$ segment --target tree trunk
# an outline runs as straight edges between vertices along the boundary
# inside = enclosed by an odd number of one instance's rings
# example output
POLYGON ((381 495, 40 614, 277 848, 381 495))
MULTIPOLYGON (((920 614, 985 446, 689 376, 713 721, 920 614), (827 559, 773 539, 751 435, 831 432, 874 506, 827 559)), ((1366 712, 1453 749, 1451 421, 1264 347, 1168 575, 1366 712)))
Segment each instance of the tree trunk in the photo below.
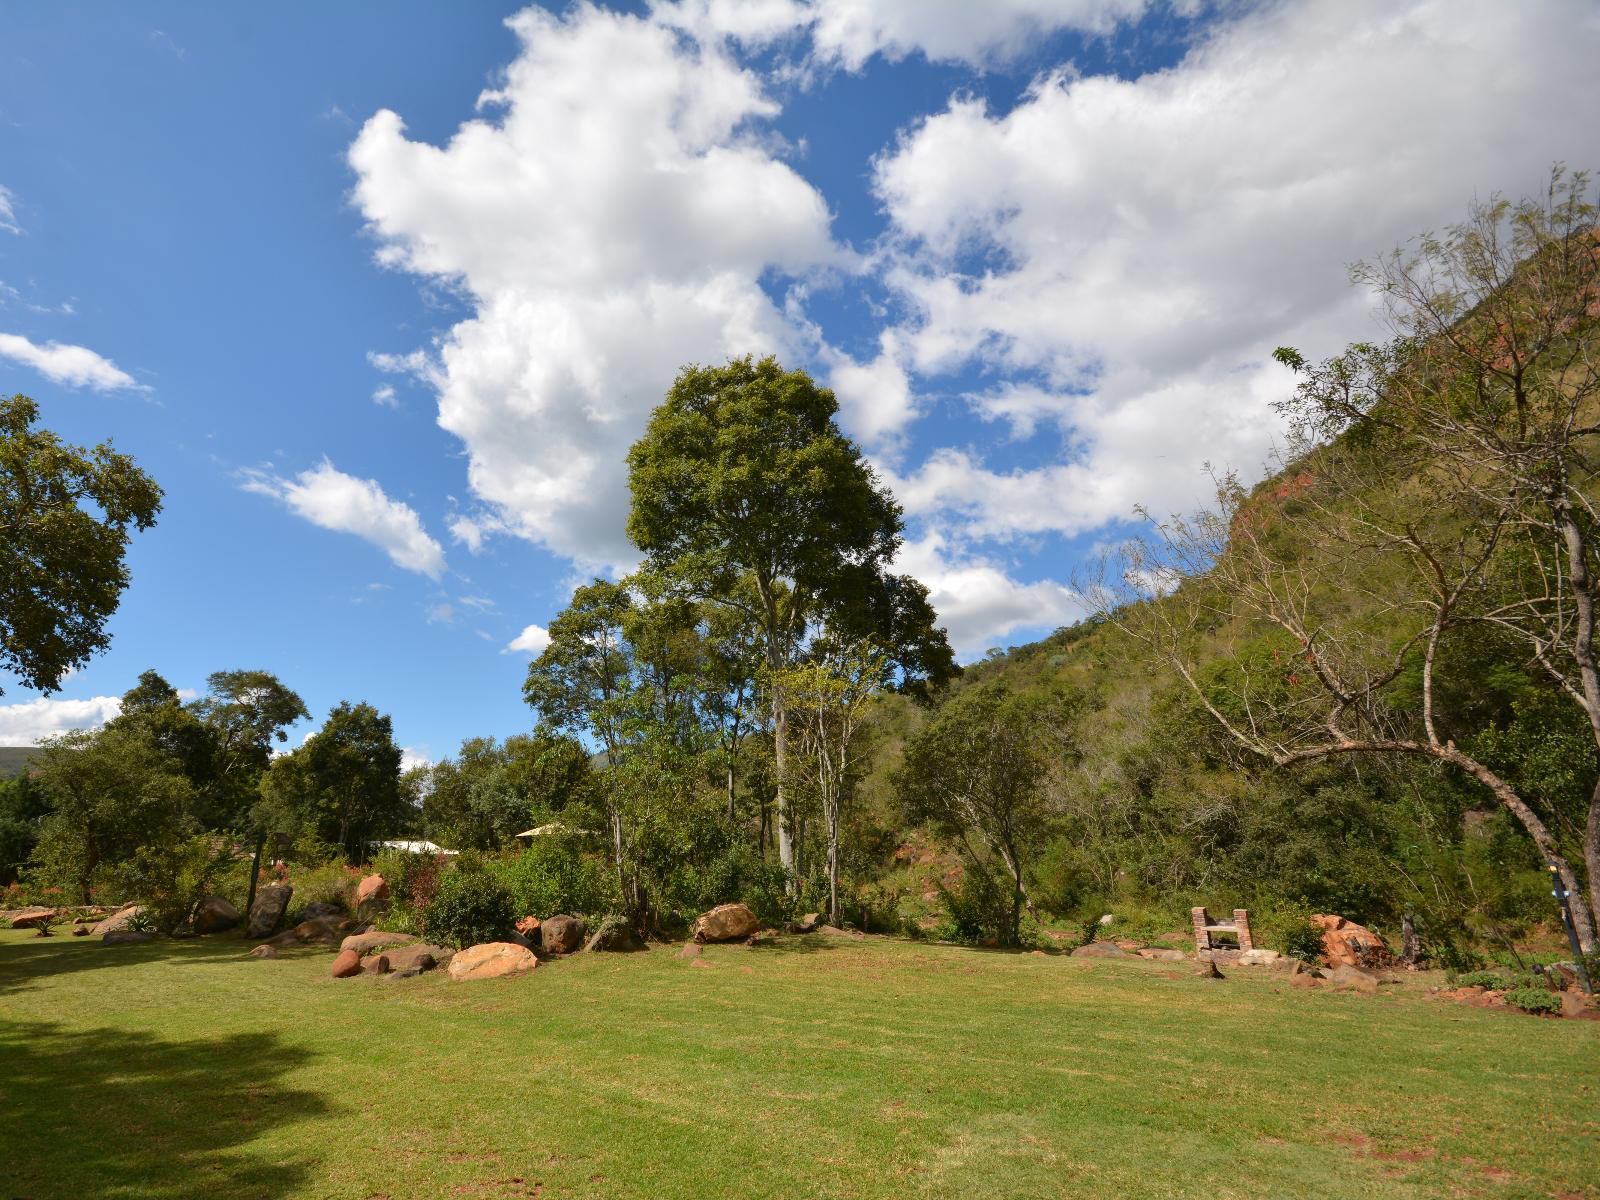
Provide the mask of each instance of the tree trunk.
POLYGON ((730 760, 726 774, 727 804, 727 815, 730 826, 736 822, 737 818, 735 800, 735 773, 730 754, 730 760))
MULTIPOLYGON (((1587 535, 1576 519, 1563 486, 1551 504, 1566 549, 1568 582, 1577 619, 1571 649, 1578 671, 1596 754, 1596 764, 1600 766, 1600 671, 1596 665, 1593 646, 1596 619, 1592 577, 1588 560, 1587 535)), ((1587 816, 1583 853, 1588 885, 1587 893, 1580 891, 1568 880, 1568 888, 1583 908, 1582 899, 1587 894, 1589 913, 1593 920, 1600 920, 1600 779, 1596 781, 1587 816)), ((1590 921, 1590 943, 1584 943, 1586 954, 1593 951, 1593 925, 1590 921)), ((1560 481, 1565 486, 1565 470, 1560 481)))
POLYGON ((835 796, 827 802, 828 848, 829 905, 829 922, 836 926, 840 924, 840 914, 838 898, 839 860, 839 817, 838 798, 835 796))

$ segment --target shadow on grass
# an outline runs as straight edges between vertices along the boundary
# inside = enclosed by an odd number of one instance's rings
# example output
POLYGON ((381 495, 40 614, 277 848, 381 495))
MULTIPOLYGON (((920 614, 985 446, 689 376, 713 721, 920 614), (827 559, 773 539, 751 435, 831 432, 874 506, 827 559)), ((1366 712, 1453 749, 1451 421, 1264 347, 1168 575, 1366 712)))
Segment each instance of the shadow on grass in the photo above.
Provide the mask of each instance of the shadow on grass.
POLYGON ((267 1200, 290 1195, 309 1182, 310 1166, 277 1146, 270 1154, 252 1150, 248 1143, 261 1134, 325 1115, 328 1107, 319 1095, 286 1087, 282 1080, 309 1060, 311 1054, 268 1033, 247 1033, 209 1039, 165 1040, 141 1032, 112 1028, 66 1031, 56 1024, 0 1021, 0 1126, 0 1163, 6 1164, 0 1194, 42 1200, 48 1197, 150 1197, 245 1196, 267 1200))
POLYGON ((212 962, 245 957, 255 942, 225 933, 203 938, 174 939, 158 937, 148 942, 106 945, 97 937, 81 938, 57 936, 0 942, 0 995, 26 988, 43 979, 77 972, 167 961, 178 963, 212 962))

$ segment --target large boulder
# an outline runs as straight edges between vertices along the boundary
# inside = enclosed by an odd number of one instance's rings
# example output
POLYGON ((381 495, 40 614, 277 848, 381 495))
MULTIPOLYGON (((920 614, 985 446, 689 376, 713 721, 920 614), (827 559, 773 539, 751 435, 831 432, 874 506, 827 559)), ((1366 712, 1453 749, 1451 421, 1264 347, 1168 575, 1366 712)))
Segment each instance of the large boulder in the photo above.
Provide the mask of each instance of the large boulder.
POLYGON ((534 954, 522 947, 504 941, 477 945, 461 951, 452 957, 448 969, 451 980, 460 981, 493 978, 530 972, 537 967, 538 961, 534 954))
POLYGON ((357 907, 387 900, 390 894, 388 884, 381 875, 373 874, 363 878, 357 886, 355 894, 355 903, 357 907))
POLYGON ((340 903, 328 901, 314 901, 306 906, 302 914, 302 920, 331 919, 342 919, 346 914, 346 910, 340 903))
POLYGON ((1164 948, 1151 948, 1147 947, 1136 951, 1139 957, 1155 961, 1178 962, 1184 961, 1186 955, 1182 951, 1164 948))
POLYGON ((413 934, 373 930, 368 932, 346 936, 340 944, 340 950, 352 950, 364 955, 377 950, 416 943, 419 939, 413 934))
POLYGON ((278 949, 270 944, 261 944, 252 949, 249 953, 250 957, 258 959, 275 959, 279 957, 278 949))
POLYGON ((698 917, 692 926, 692 935, 695 941, 702 943, 725 942, 743 940, 756 933, 759 928, 759 920, 747 906, 741 903, 732 903, 716 907, 698 917))
POLYGON ((368 955, 360 960, 360 967, 362 974, 383 975, 391 973, 391 964, 388 955, 382 953, 368 955))
POLYGON ((359 924, 346 918, 329 918, 325 917, 304 921, 270 939, 274 944, 285 945, 317 942, 331 946, 339 943, 343 936, 361 928, 359 924))
POLYGON ((129 929, 117 929, 103 935, 102 940, 104 945, 132 944, 150 941, 154 935, 148 932, 129 929))
POLYGON ((400 973, 414 970, 419 973, 433 969, 437 965, 449 962, 455 952, 445 947, 424 943, 413 943, 389 949, 385 952, 392 972, 400 973))
POLYGON ((1327 975, 1327 985, 1340 990, 1348 990, 1370 995, 1376 994, 1379 987, 1379 980, 1377 976, 1354 965, 1341 964, 1334 967, 1327 975))
POLYGON ((787 932, 797 934, 805 934, 817 931, 821 923, 820 913, 808 913, 791 922, 786 926, 787 932))
POLYGON ((1386 946, 1377 934, 1338 915, 1322 914, 1311 917, 1311 924, 1322 931, 1323 961, 1329 966, 1367 967, 1384 965, 1389 956, 1386 946))
POLYGON ((354 950, 343 950, 335 957, 330 970, 331 976, 336 979, 347 978, 361 973, 362 965, 361 955, 354 950))
POLYGON ((557 955, 575 952, 582 946, 585 934, 585 926, 581 919, 568 915, 557 915, 544 920, 539 927, 539 946, 547 954, 557 955))
POLYGON ((1235 963, 1241 966, 1273 966, 1281 957, 1279 953, 1270 949, 1256 948, 1241 953, 1235 963))
POLYGON ((283 919, 293 893, 293 886, 289 884, 275 884, 259 888, 248 915, 245 933, 248 938, 261 939, 271 936, 283 919))
POLYGON ((591 935, 582 948, 587 952, 629 952, 643 950, 647 948, 630 924, 620 918, 609 918, 591 935))
POLYGON ((541 920, 531 915, 527 915, 517 920, 514 926, 516 932, 528 938, 538 945, 541 920))
POLYGON ((16 930, 34 928, 52 921, 59 917, 58 909, 39 906, 35 906, 24 909, 12 917, 10 927, 16 930))
POLYGON ((196 933, 207 934, 221 932, 237 925, 241 918, 237 909, 226 899, 219 897, 210 897, 202 902, 196 910, 193 919, 193 926, 196 933))
POLYGON ((1071 957, 1080 958, 1120 958, 1127 957, 1126 952, 1114 944, 1107 942, 1092 942, 1074 949, 1071 953, 1071 957))
POLYGON ((98 936, 128 929, 136 918, 144 911, 143 906, 137 905, 127 905, 94 925, 92 932, 98 936))

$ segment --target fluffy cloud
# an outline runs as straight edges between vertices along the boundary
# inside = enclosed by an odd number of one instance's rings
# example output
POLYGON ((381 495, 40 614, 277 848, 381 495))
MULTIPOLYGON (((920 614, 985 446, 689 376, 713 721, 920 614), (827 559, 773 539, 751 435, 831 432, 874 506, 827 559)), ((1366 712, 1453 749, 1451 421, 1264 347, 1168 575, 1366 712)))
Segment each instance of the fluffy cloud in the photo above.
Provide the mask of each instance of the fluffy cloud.
MULTIPOLYGON (((350 151, 358 199, 384 264, 457 287, 471 298, 475 314, 452 329, 438 348, 439 424, 464 442, 473 493, 504 528, 587 565, 618 564, 631 556, 622 533, 626 500, 624 454, 683 363, 794 348, 796 334, 759 285, 769 271, 793 276, 845 260, 829 235, 829 213, 821 195, 772 153, 758 126, 778 110, 757 79, 716 46, 697 45, 658 21, 580 6, 563 18, 532 8, 509 19, 523 46, 500 88, 479 99, 486 117, 464 123, 443 148, 410 139, 398 114, 382 110, 367 122, 350 151)), ((456 530, 470 542, 487 525, 456 530)))
POLYGON ((917 51, 934 61, 960 61, 976 65, 1012 57, 1041 36, 1068 29, 1101 34, 1141 14, 1149 0, 913 0, 817 0, 812 7, 812 36, 817 57, 858 71, 876 53, 895 61, 917 51))
POLYGON ((120 714, 122 700, 114 696, 99 696, 88 699, 76 700, 41 698, 31 701, 0 706, 0 746, 34 746, 48 737, 72 730, 97 728, 120 714))
POLYGON ((403 773, 414 769, 430 767, 434 761, 423 749, 407 746, 402 748, 400 768, 403 773))
MULTIPOLYGON (((0 358, 9 359, 32 368, 53 382, 75 387, 86 386, 98 391, 133 390, 148 390, 108 359, 85 347, 52 341, 39 345, 19 335, 0 333, 0 358)), ((7 210, 0 206, 0 217, 4 217, 7 210)))
POLYGON ((917 52, 935 61, 957 61, 979 66, 1013 57, 1047 34, 1069 29, 1092 33, 1109 33, 1117 24, 1136 18, 1149 6, 1147 0, 789 0, 656 0, 651 11, 657 20, 683 28, 701 39, 727 37, 745 45, 760 46, 805 29, 809 33, 813 58, 822 65, 858 71, 876 54, 895 62, 917 52))
POLYGON ((547 629, 536 624, 528 624, 518 636, 505 647, 503 653, 525 653, 531 656, 538 656, 550 644, 550 636, 547 629))
POLYGON ((18 234, 22 231, 16 220, 13 193, 4 186, 0 186, 0 232, 18 234))
POLYGON ((1050 529, 1077 533, 1127 516, 1134 503, 1183 507, 1203 492, 1202 461, 1253 469, 1268 455, 1276 424, 1269 404, 1290 386, 1267 356, 1284 342, 1321 355, 1372 332, 1370 299, 1346 287, 1345 265, 1461 216, 1466 201, 1496 187, 1519 194, 1537 187, 1552 161, 1580 151, 1593 140, 1586 81, 1600 47, 1600 10, 1577 0, 1536 5, 1372 1, 1357 5, 1284 4, 1249 8, 1217 27, 1174 68, 1132 80, 1061 73, 1039 81, 1013 110, 1000 116, 963 97, 907 132, 875 165, 875 186, 898 241, 885 277, 917 316, 900 332, 909 368, 931 377, 980 364, 1003 382, 968 399, 979 413, 1025 431, 1042 420, 1060 426, 1066 451, 1058 463, 1024 471, 992 471, 969 452, 938 452, 905 480, 909 510, 966 521, 974 537, 1050 529))
POLYGON ((947 540, 934 532, 904 546, 896 562, 897 569, 915 576, 929 588, 930 599, 959 659, 970 660, 1017 630, 1034 631, 1067 625, 1084 616, 1087 607, 1075 591, 1051 580, 1021 584, 1000 565, 983 557, 953 550, 947 540))
POLYGON ((293 513, 322 528, 356 535, 383 550, 398 567, 437 579, 446 567, 442 546, 427 534, 417 513, 405 503, 390 499, 376 481, 360 479, 338 471, 327 459, 290 480, 260 471, 247 471, 242 487, 247 491, 267 495, 285 504, 293 513))

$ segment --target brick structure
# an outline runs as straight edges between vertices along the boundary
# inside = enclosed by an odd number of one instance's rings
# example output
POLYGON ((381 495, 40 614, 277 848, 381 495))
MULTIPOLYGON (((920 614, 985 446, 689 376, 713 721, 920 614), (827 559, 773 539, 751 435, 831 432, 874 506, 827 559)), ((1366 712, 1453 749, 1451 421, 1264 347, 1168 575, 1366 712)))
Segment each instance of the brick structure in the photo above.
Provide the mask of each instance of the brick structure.
POLYGON ((1254 949, 1247 910, 1235 908, 1231 919, 1212 919, 1204 907, 1191 908, 1191 915, 1196 947, 1196 957, 1202 960, 1214 959, 1218 954, 1230 956, 1254 949), (1237 945, 1214 939, 1212 934, 1231 933, 1237 940, 1237 945))

